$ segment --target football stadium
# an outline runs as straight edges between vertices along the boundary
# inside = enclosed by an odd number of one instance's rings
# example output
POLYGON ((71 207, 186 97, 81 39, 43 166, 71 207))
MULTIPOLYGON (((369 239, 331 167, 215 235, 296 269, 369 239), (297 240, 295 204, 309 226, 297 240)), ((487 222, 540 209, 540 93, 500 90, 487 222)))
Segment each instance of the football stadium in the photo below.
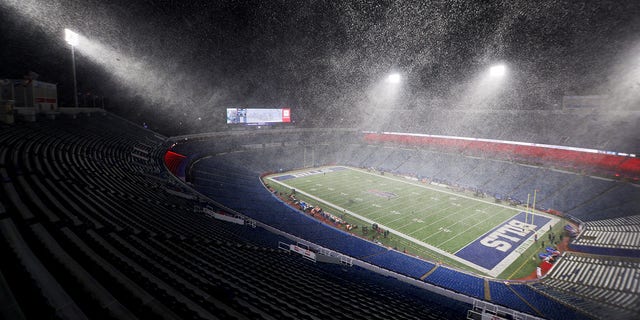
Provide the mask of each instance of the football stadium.
POLYGON ((123 1, 0 1, 0 172, 0 319, 636 319, 640 317, 640 46, 640 4, 633 1, 602 3, 564 1, 467 3, 463 1, 351 2, 123 1))

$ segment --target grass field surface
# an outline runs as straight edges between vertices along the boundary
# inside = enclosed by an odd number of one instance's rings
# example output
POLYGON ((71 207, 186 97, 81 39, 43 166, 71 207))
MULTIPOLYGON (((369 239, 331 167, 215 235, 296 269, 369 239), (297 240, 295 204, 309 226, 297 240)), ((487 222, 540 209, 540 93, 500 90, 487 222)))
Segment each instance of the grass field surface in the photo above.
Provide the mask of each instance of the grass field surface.
MULTIPOLYGON (((494 203, 493 198, 478 198, 469 193, 454 192, 443 186, 426 184, 404 177, 386 175, 366 170, 344 167, 328 167, 273 175, 268 177, 269 183, 277 185, 288 194, 294 188, 297 195, 337 216, 343 215, 349 223, 370 227, 373 222, 392 233, 384 244, 470 270, 494 276, 501 274, 525 252, 533 243, 533 233, 527 234, 512 254, 496 268, 483 268, 478 261, 456 255, 464 248, 489 234, 499 226, 519 215, 524 209, 494 203)), ((550 222, 538 228, 546 231, 550 225, 557 223, 558 219, 537 215, 540 224, 544 218, 550 222)))

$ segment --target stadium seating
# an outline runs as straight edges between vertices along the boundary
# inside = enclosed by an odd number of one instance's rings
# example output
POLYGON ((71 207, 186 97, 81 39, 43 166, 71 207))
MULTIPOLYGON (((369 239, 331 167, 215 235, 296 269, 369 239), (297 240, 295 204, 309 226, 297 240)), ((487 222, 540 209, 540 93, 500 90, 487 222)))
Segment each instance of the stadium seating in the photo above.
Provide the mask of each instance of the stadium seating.
POLYGON ((403 254, 394 250, 387 250, 386 252, 362 258, 360 259, 373 264, 399 273, 414 278, 419 278, 431 270, 436 266, 432 263, 420 259, 407 257, 403 254))
MULTIPOLYGON (((413 150, 368 145, 343 145, 341 150, 332 155, 331 150, 325 153, 326 157, 337 161, 327 161, 358 167, 374 167, 380 169, 387 169, 394 173, 407 174, 453 185, 480 190, 492 195, 498 195, 502 198, 512 198, 524 203, 527 199, 527 195, 531 195, 530 202, 533 202, 533 191, 537 190, 537 207, 544 209, 554 209, 584 220, 597 220, 607 217, 620 217, 636 214, 640 199, 640 188, 633 184, 577 174, 569 172, 493 160, 467 157, 463 155, 443 153, 417 149, 413 150)), ((277 171, 287 166, 295 166, 294 161, 284 164, 269 164, 253 161, 257 157, 267 158, 266 151, 254 151, 245 153, 243 159, 234 159, 235 163, 241 163, 251 172, 277 171)), ((287 159, 296 159, 300 154, 294 152, 287 159)), ((285 148, 289 152, 295 149, 285 148)))
POLYGON ((529 285, 511 285, 509 288, 522 299, 527 302, 529 306, 535 310, 540 315, 545 318, 579 319, 584 319, 584 309, 578 308, 579 312, 574 311, 575 304, 571 303, 563 303, 544 294, 545 291, 540 289, 536 290, 529 285))
POLYGON ((636 215, 619 218, 591 221, 582 224, 583 230, 578 237, 572 244, 572 249, 582 252, 604 255, 616 255, 621 256, 636 257, 640 256, 640 216, 636 215))
POLYGON ((487 110, 477 109, 471 110, 451 110, 447 108, 429 108, 420 111, 420 117, 415 116, 417 110, 394 110, 394 116, 390 119, 376 119, 371 122, 385 124, 382 131, 403 132, 413 132, 444 135, 496 139, 590 148, 623 152, 630 152, 637 151, 638 143, 637 137, 630 137, 630 133, 635 131, 637 123, 631 120, 637 117, 637 111, 587 110, 487 110), (396 119, 410 119, 413 121, 400 121, 396 119))
MULTIPOLYGON (((583 220, 597 219, 603 211, 609 216, 626 216, 630 211, 610 212, 625 206, 631 206, 628 199, 639 199, 638 189, 626 183, 586 176, 569 172, 505 162, 434 152, 429 150, 385 148, 373 145, 349 144, 327 151, 327 159, 335 158, 337 163, 360 167, 373 167, 401 174, 407 174, 470 188, 479 188, 486 192, 516 198, 521 201, 526 201, 526 194, 538 190, 538 207, 564 210, 583 220)), ((289 148, 276 147, 274 152, 247 150, 230 154, 217 155, 202 162, 194 169, 196 176, 202 172, 209 172, 221 177, 212 184, 195 181, 200 191, 223 203, 234 203, 239 210, 267 223, 309 240, 412 277, 418 277, 432 269, 430 265, 417 264, 413 267, 414 261, 402 259, 402 255, 394 251, 363 252, 360 245, 346 246, 337 243, 344 239, 334 235, 326 226, 296 220, 294 210, 285 215, 273 200, 262 196, 257 182, 242 174, 249 172, 257 174, 270 171, 278 171, 279 165, 272 165, 264 161, 273 159, 259 155, 267 154, 290 158, 295 157, 289 148), (240 203, 238 194, 245 194, 267 201, 265 206, 251 208, 251 204, 240 203), (207 189, 219 182, 225 183, 222 188, 207 189), (226 180, 225 175, 244 178, 226 180), (278 219, 273 219, 273 213, 277 213, 278 219), (239 164, 230 168, 229 163, 239 164)), ((504 287, 491 282, 490 290, 495 302, 525 312, 555 318, 559 309, 570 318, 582 318, 581 314, 568 307, 571 303, 556 297, 550 299, 547 293, 553 289, 543 284, 532 287, 523 285, 504 287)), ((459 272, 438 267, 425 281, 458 292, 480 298, 484 296, 482 278, 472 277, 462 280, 459 272)))
MULTIPOLYGON (((419 278, 428 273, 425 282, 479 299, 484 298, 484 278, 443 267, 434 268, 435 264, 421 260, 384 248, 337 230, 291 208, 266 191, 258 179, 251 179, 257 174, 247 174, 256 167, 260 167, 267 171, 278 171, 268 169, 268 162, 271 158, 259 156, 264 151, 246 150, 242 152, 224 153, 201 160, 193 168, 194 179, 192 183, 199 191, 217 201, 260 221, 312 242, 376 265, 415 278, 419 278)), ((576 319, 580 318, 579 314, 556 302, 548 301, 546 296, 531 291, 530 295, 536 299, 541 306, 554 307, 576 319)), ((291 157, 293 150, 277 147, 278 152, 270 152, 271 155, 276 154, 282 157, 291 157)), ((355 159, 348 163, 366 164, 376 164, 363 161, 362 153, 353 152, 355 159)), ((527 303, 509 306, 519 311, 532 313, 527 303)), ((452 156, 435 154, 441 161, 452 156)), ((374 159, 378 157, 369 152, 365 159, 374 159)), ((385 161, 391 157, 389 153, 382 153, 385 161)), ((395 156, 397 161, 391 163, 392 166, 404 160, 395 156)), ((361 149, 356 145, 356 151, 361 149)), ((375 147, 365 147, 371 149, 375 147)), ((510 295, 514 294, 511 290, 510 295)))
MULTIPOLYGON (((6 258, 0 266, 1 316, 8 318, 40 318, 51 313, 63 318, 276 318, 305 319, 370 317, 384 319, 461 318, 470 305, 421 290, 360 268, 311 263, 273 248, 287 239, 261 229, 221 222, 193 211, 204 202, 163 171, 162 157, 170 144, 161 136, 108 115, 46 121, 0 127, 0 254, 6 258), (170 191, 192 196, 187 199, 170 191)), ((620 281, 611 270, 603 278, 613 285, 603 289, 596 284, 568 282, 554 273, 561 268, 580 268, 562 261, 544 281, 532 284, 505 284, 484 279, 401 254, 327 226, 285 205, 264 188, 258 178, 264 172, 294 169, 305 165, 334 163, 379 168, 513 197, 525 197, 530 185, 539 190, 539 205, 563 210, 590 223, 594 232, 610 232, 598 227, 600 219, 637 214, 639 189, 627 183, 600 179, 546 169, 429 150, 388 148, 361 144, 351 133, 295 132, 275 132, 271 134, 237 134, 190 140, 177 146, 175 151, 188 155, 214 155, 194 167, 192 184, 211 198, 267 224, 307 240, 416 279, 426 275, 424 282, 479 299, 485 299, 487 287, 492 302, 534 315, 565 319, 580 318, 584 312, 601 317, 593 305, 606 311, 635 316, 639 310, 624 307, 637 296, 613 292, 620 281), (590 305, 593 297, 609 294, 611 302, 590 305), (573 285, 582 288, 579 295, 571 291, 573 285)), ((613 266, 612 259, 598 256, 593 264, 613 266)), ((638 279, 625 270, 626 283, 638 279)))
POLYGON ((463 293, 467 295, 482 299, 484 295, 484 282, 482 278, 444 267, 438 267, 435 271, 425 278, 425 281, 441 286, 446 287, 457 292, 463 293))
POLYGON ((510 289, 508 285, 502 282, 492 281, 490 284, 490 300, 495 303, 506 306, 510 306, 518 309, 530 314, 536 314, 536 311, 529 305, 527 301, 510 289))
POLYGON ((640 266, 637 259, 618 259, 614 260, 608 257, 567 252, 555 266, 542 283, 536 284, 536 288, 557 299, 576 306, 599 318, 609 317, 619 319, 632 318, 639 313, 638 301, 640 301, 640 292, 638 284, 640 276, 640 266))
MULTIPOLYGON (((164 319, 326 319, 355 318, 392 319, 446 319, 463 317, 469 305, 378 276, 362 268, 312 263, 274 247, 283 239, 262 229, 220 222, 192 210, 204 203, 198 197, 184 198, 168 190, 188 194, 189 190, 165 174, 161 160, 167 145, 162 137, 112 116, 106 115, 4 126, 0 132, 0 172, 2 176, 0 198, 0 303, 0 318, 123 319, 145 318, 164 319)), ((253 174, 267 168, 259 167, 242 173, 216 177, 239 192, 259 181, 253 174)), ((294 156, 277 162, 278 167, 289 168, 302 158, 294 156)), ((343 250, 361 250, 362 256, 381 249, 377 246, 354 248, 347 246, 343 250)), ((257 199, 250 198, 258 191, 250 191, 243 197, 256 202, 274 198, 266 192, 257 199)), ((248 205, 247 209, 267 216, 269 211, 257 205, 248 205)), ((302 230, 309 221, 291 219, 302 230)), ((222 198, 238 199, 239 194, 223 193, 222 198)), ((277 151, 265 151, 262 155, 274 156, 277 151)), ((280 211, 287 207, 278 202, 280 211)), ((250 160, 260 161, 260 154, 250 160)), ((341 237, 349 236, 335 231, 341 237)))

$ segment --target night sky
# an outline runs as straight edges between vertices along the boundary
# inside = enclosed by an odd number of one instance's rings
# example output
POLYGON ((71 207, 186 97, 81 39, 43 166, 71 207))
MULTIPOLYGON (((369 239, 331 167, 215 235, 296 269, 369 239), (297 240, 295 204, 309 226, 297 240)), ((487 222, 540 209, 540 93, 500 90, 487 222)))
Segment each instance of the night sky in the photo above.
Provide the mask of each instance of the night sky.
MULTIPOLYGON (((476 75, 496 63, 504 63, 509 69, 509 85, 502 99, 490 107, 510 109, 555 109, 564 94, 607 94, 619 83, 613 78, 626 70, 640 70, 637 65, 640 55, 640 1, 285 1, 66 1, 0 0, 0 78, 20 78, 30 71, 38 72, 39 80, 58 83, 62 104, 72 105, 70 48, 63 40, 63 28, 71 28, 104 48, 95 59, 81 48, 77 49, 78 91, 108 96, 110 107, 118 112, 180 121, 197 117, 212 118, 226 106, 275 107, 290 106, 299 117, 335 117, 351 110, 364 110, 371 102, 367 94, 392 71, 403 76, 402 96, 392 107, 405 109, 436 108, 456 108, 461 94, 476 75)), ((626 77, 623 85, 640 90, 640 71, 634 81, 626 77)))

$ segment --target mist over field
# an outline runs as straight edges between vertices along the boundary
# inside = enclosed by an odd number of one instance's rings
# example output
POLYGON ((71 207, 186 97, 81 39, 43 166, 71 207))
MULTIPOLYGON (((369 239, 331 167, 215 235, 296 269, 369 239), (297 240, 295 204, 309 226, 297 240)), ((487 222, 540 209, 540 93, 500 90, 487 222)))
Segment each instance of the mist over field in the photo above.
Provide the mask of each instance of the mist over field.
MULTIPOLYGON (((563 110, 563 95, 606 95, 605 102, 590 110, 596 123, 580 118, 568 136, 580 137, 596 128, 622 127, 624 132, 638 124, 640 103, 640 4, 636 1, 541 1, 494 1, 470 4, 465 1, 338 1, 220 2, 198 1, 69 1, 4 0, 0 5, 3 32, 2 77, 20 78, 29 71, 38 72, 41 80, 58 83, 62 102, 72 104, 69 46, 62 40, 65 27, 82 35, 77 49, 78 91, 108 97, 110 108, 138 122, 147 121, 156 131, 175 127, 174 133, 218 130, 223 127, 225 107, 292 108, 293 121, 300 126, 354 127, 369 130, 395 130, 430 133, 459 132, 489 136, 507 126, 507 131, 522 130, 546 138, 543 128, 555 117, 518 111, 563 110), (503 68, 492 74, 491 67, 503 68), (445 130, 430 130, 434 125, 445 130), (398 78, 388 82, 390 74, 398 78)), ((624 134, 632 145, 635 134, 628 132, 624 134)))

